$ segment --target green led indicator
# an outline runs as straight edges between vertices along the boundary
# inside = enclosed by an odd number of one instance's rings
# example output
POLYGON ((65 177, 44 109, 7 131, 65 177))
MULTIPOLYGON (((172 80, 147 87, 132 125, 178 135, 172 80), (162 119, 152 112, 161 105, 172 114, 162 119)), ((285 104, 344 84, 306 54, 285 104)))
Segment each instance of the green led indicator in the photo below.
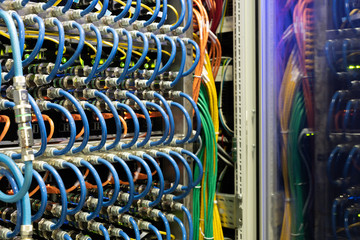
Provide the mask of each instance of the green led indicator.
POLYGON ((29 54, 25 54, 25 57, 24 55, 25 59, 29 58, 30 55, 29 54))
POLYGON ((144 66, 145 69, 148 69, 149 68, 149 64, 147 63, 145 63, 144 66))
POLYGON ((151 68, 155 68, 155 63, 152 63, 151 66, 151 68))
POLYGON ((62 63, 66 63, 67 60, 64 56, 61 60, 62 63))
POLYGON ((134 66, 134 62, 132 61, 131 60, 130 66, 134 66))
POLYGON ((360 65, 349 65, 348 68, 350 70, 356 69, 360 69, 360 65))
POLYGON ((125 67, 125 63, 123 62, 121 62, 120 65, 121 68, 124 68, 125 67))
POLYGON ((101 59, 100 62, 100 64, 103 64, 104 63, 104 59, 101 59))
POLYGON ((91 62, 93 66, 94 65, 95 61, 96 60, 92 60, 91 62))

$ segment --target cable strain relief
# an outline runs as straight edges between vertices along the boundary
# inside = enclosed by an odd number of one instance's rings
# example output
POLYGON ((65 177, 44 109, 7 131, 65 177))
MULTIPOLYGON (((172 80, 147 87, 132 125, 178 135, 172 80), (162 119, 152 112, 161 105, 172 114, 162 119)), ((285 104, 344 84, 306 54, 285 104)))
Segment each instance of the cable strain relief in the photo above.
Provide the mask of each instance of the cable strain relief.
POLYGON ((182 210, 182 208, 183 204, 181 203, 177 203, 177 202, 173 204, 172 207, 174 210, 179 210, 177 211, 182 210))
POLYGON ((47 27, 53 27, 57 26, 55 24, 55 19, 57 18, 52 17, 50 18, 46 18, 44 21, 44 25, 47 27))
POLYGON ((24 170, 25 164, 23 163, 16 163, 17 166, 24 175, 24 170))
POLYGON ((68 162, 73 164, 78 167, 82 166, 82 165, 81 161, 84 160, 83 158, 79 157, 67 157, 66 159, 68 162))
POLYGON ((166 34, 170 32, 171 32, 171 27, 173 26, 169 25, 163 25, 160 29, 160 33, 162 34, 166 34))
POLYGON ((165 215, 167 220, 170 222, 174 222, 175 215, 173 214, 167 214, 165 215))
POLYGON ((48 157, 52 157, 55 156, 54 153, 55 149, 56 151, 57 149, 53 147, 49 147, 45 149, 45 151, 43 155, 48 157))
POLYGON ((44 161, 40 161, 36 160, 38 161, 33 161, 33 168, 37 170, 44 171, 45 171, 44 167, 45 163, 44 161))
POLYGON ((54 167, 59 169, 63 169, 65 168, 64 163, 66 163, 66 161, 62 159, 50 159, 49 161, 48 159, 48 164, 54 167))
POLYGON ((73 24, 74 23, 76 22, 72 20, 70 21, 62 22, 64 30, 70 30, 74 29, 73 24))
POLYGON ((12 158, 12 154, 13 155, 18 153, 14 151, 7 151, 3 153, 10 158, 12 158))

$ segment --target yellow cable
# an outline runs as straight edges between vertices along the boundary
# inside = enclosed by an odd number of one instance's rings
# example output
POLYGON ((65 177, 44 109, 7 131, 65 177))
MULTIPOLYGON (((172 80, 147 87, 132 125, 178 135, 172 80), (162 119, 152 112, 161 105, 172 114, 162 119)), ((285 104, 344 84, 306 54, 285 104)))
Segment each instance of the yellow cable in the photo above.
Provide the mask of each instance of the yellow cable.
POLYGON ((101 1, 98 1, 98 3, 100 6, 100 10, 99 10, 95 13, 100 13, 103 7, 103 3, 102 5, 101 1))
POLYGON ((58 2, 57 0, 53 6, 56 6, 61 3, 62 0, 58 0, 58 2))
MULTIPOLYGON (((169 4, 167 4, 167 7, 173 11, 176 16, 176 19, 174 23, 170 25, 175 25, 176 23, 179 19, 179 15, 175 7, 169 4)), ((163 7, 163 4, 161 4, 160 7, 163 7)), ((156 7, 153 7, 153 11, 155 8, 156 7)))
MULTIPOLYGON (((164 236, 167 236, 167 233, 163 231, 159 231, 160 234, 164 236)), ((171 234, 170 236, 172 240, 175 240, 175 236, 171 234)))
MULTIPOLYGON (((119 0, 116 0, 114 1, 124 6, 126 6, 126 2, 125 4, 124 2, 119 0)), ((131 18, 132 14, 131 10, 130 12, 129 10, 129 18, 131 18)))

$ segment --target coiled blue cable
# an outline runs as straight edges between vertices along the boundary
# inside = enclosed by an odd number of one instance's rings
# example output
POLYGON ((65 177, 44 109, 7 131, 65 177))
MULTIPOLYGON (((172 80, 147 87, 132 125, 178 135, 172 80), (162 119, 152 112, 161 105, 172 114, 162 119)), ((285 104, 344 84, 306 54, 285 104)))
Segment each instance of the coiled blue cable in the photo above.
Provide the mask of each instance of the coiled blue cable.
POLYGON ((75 174, 77 177, 79 183, 80 189, 80 197, 78 205, 74 208, 69 210, 67 210, 67 215, 73 215, 80 211, 84 205, 84 204, 86 200, 86 195, 87 191, 84 178, 80 170, 73 164, 65 161, 62 165, 67 168, 71 169, 75 174))
POLYGON ((59 95, 60 95, 68 99, 75 107, 78 113, 80 114, 84 129, 83 140, 80 146, 77 147, 72 149, 72 153, 77 153, 82 151, 86 146, 88 142, 90 133, 88 120, 84 110, 81 106, 79 102, 75 99, 76 98, 66 91, 62 89, 59 90, 59 95))
POLYGON ((102 4, 103 4, 103 6, 100 12, 97 16, 98 19, 100 19, 104 16, 108 9, 109 0, 104 0, 102 4))
POLYGON ((163 96, 156 92, 154 92, 154 97, 158 98, 163 105, 167 113, 169 120, 170 126, 170 130, 169 137, 163 144, 165 145, 170 144, 175 134, 175 124, 172 112, 168 103, 163 96))
POLYGON ((343 171, 344 172, 342 174, 345 181, 348 177, 349 169, 354 159, 358 160, 359 154, 360 149, 356 146, 354 146, 350 152, 344 164, 343 171))
POLYGON ((179 226, 181 230, 182 236, 182 240, 186 240, 187 234, 185 227, 183 223, 180 219, 175 216, 174 215, 174 220, 179 226))
POLYGON ((159 140, 150 142, 150 146, 152 147, 155 146, 160 145, 165 141, 167 137, 169 132, 170 126, 169 120, 165 111, 158 105, 152 102, 146 102, 146 107, 153 108, 155 108, 161 114, 164 121, 165 127, 163 131, 163 135, 159 140))
POLYGON ((184 33, 188 30, 191 25, 193 21, 193 5, 192 0, 187 0, 187 11, 188 9, 187 14, 187 20, 185 25, 182 31, 184 33))
POLYGON ((129 155, 129 159, 135 161, 139 162, 144 168, 147 176, 147 183, 145 188, 143 192, 134 196, 134 200, 138 200, 145 197, 149 192, 151 188, 152 184, 152 173, 150 168, 146 162, 142 159, 141 158, 134 155, 129 155))
POLYGON ((104 237, 105 240, 110 240, 110 237, 108 232, 106 228, 101 224, 99 228, 99 229, 102 233, 104 237))
POLYGON ((160 9, 161 3, 160 5, 160 0, 155 0, 155 7, 154 12, 150 18, 150 19, 147 20, 143 25, 143 27, 147 27, 149 25, 154 22, 158 15, 159 15, 160 9))
POLYGON ((123 10, 120 12, 121 13, 117 15, 114 19, 115 22, 119 21, 121 19, 129 12, 132 2, 131 0, 127 0, 123 10))
POLYGON ((142 157, 146 159, 151 162, 151 163, 154 167, 157 173, 159 180, 159 190, 158 195, 155 200, 150 203, 149 202, 149 207, 151 207, 155 206, 160 203, 161 200, 164 193, 164 185, 165 187, 164 177, 161 169, 159 165, 154 158, 149 155, 145 153, 144 152, 142 157))
MULTIPOLYGON (((45 10, 51 7, 55 4, 56 0, 51 0, 47 1, 42 7, 44 11, 45 10)), ((70 0, 66 0, 68 1, 70 0)))
POLYGON ((339 29, 340 25, 339 27, 338 16, 338 11, 337 0, 333 0, 332 3, 332 14, 334 27, 335 29, 339 29))
POLYGON ((89 221, 93 219, 98 216, 100 212, 103 205, 103 191, 102 182, 98 173, 94 167, 88 162, 84 160, 82 160, 80 161, 81 165, 82 165, 88 169, 93 176, 95 180, 97 187, 98 198, 96 207, 95 207, 94 211, 90 212, 91 213, 87 216, 86 220, 89 221))
POLYGON ((65 5, 64 6, 62 10, 62 14, 63 12, 64 14, 70 9, 72 5, 74 0, 67 0, 65 5))
POLYGON ((94 9, 97 4, 99 0, 92 0, 92 1, 88 7, 86 8, 80 13, 81 17, 82 17, 89 13, 94 9))
POLYGON ((31 221, 33 222, 39 220, 45 212, 47 204, 47 191, 45 183, 43 179, 39 173, 37 171, 33 170, 33 176, 36 180, 39 186, 41 194, 41 197, 40 206, 37 212, 31 217, 31 221))
POLYGON ((150 77, 146 83, 146 87, 147 85, 149 87, 153 81, 154 81, 158 74, 159 69, 160 69, 162 53, 161 43, 159 39, 157 38, 155 34, 151 33, 150 35, 152 39, 154 39, 156 45, 157 53, 156 63, 154 68, 153 73, 150 77))
POLYGON ((53 23, 57 26, 58 30, 59 42, 56 59, 52 70, 48 76, 46 77, 46 81, 49 83, 56 75, 60 67, 62 58, 63 56, 64 49, 65 37, 64 29, 62 24, 58 19, 54 18, 53 19, 53 23))
POLYGON ((126 36, 127 40, 127 50, 126 54, 125 63, 123 70, 123 71, 119 77, 116 82, 118 85, 123 81, 128 73, 130 73, 129 71, 129 67, 131 62, 132 50, 133 42, 131 34, 126 30, 124 29, 122 29, 122 34, 126 36))
POLYGON ((188 143, 194 143, 198 138, 200 134, 201 130, 201 119, 199 110, 195 102, 188 94, 181 92, 180 92, 179 96, 184 98, 187 99, 193 108, 195 113, 196 121, 196 132, 194 136, 190 139, 189 138, 188 143))
POLYGON ((105 120, 102 114, 98 108, 91 104, 87 102, 85 102, 84 105, 84 107, 93 111, 99 120, 99 121, 101 128, 101 138, 100 143, 96 146, 92 146, 89 148, 90 152, 96 151, 102 149, 106 143, 107 137, 107 128, 105 120))
POLYGON ((136 222, 133 218, 134 217, 129 217, 130 224, 131 224, 134 230, 135 234, 135 238, 136 240, 140 240, 141 239, 140 236, 140 232, 138 226, 136 222))
POLYGON ((117 50, 119 43, 119 36, 118 34, 113 28, 107 27, 107 32, 112 34, 113 38, 113 46, 109 55, 108 56, 107 60, 101 66, 100 65, 96 71, 97 73, 105 70, 112 62, 117 52, 117 50))
POLYGON ((338 103, 340 96, 342 93, 338 91, 333 95, 333 96, 330 104, 327 119, 327 132, 329 136, 332 126, 334 111, 335 105, 338 103))
POLYGON ((169 188, 164 190, 164 194, 169 194, 175 191, 180 181, 180 172, 179 167, 175 160, 169 155, 165 153, 161 152, 158 151, 156 154, 157 157, 162 157, 169 161, 169 162, 172 166, 175 172, 175 179, 173 183, 172 187, 169 188))
POLYGON ((64 223, 65 222, 68 209, 67 208, 67 196, 65 187, 63 182, 62 179, 58 173, 55 168, 46 163, 43 166, 45 170, 49 171, 53 176, 58 186, 58 188, 60 192, 61 204, 61 214, 59 218, 55 224, 51 225, 51 230, 55 230, 60 228, 64 223))
POLYGON ((149 224, 149 230, 153 231, 154 233, 158 239, 158 240, 162 240, 162 237, 159 231, 156 227, 151 224, 149 224))
POLYGON ((69 152, 72 148, 75 142, 76 134, 76 125, 74 120, 69 111, 65 108, 58 104, 52 103, 50 102, 46 105, 48 109, 53 109, 57 110, 63 114, 64 114, 68 121, 69 125, 70 133, 69 140, 67 144, 64 149, 60 150, 54 150, 53 154, 56 156, 63 155, 69 152))
POLYGON ((106 207, 114 204, 117 200, 117 198, 120 192, 120 185, 119 176, 116 170, 112 164, 105 160, 101 158, 98 158, 97 161, 101 164, 105 165, 108 168, 112 175, 114 182, 114 187, 113 194, 112 198, 108 201, 103 201, 103 206, 106 207))
POLYGON ((345 10, 346 18, 348 22, 349 23, 351 28, 355 28, 355 27, 352 20, 350 13, 351 12, 350 7, 350 2, 349 0, 345 0, 344 7, 345 5, 345 10))
POLYGON ((134 112, 132 108, 125 104, 118 102, 116 105, 117 109, 123 108, 124 109, 131 115, 133 121, 134 127, 134 135, 131 141, 128 143, 122 145, 122 148, 125 149, 132 147, 136 142, 137 141, 139 136, 140 130, 139 122, 135 112, 134 112))
POLYGON ((180 39, 182 38, 177 37, 176 40, 179 44, 181 49, 181 61, 178 73, 174 80, 171 82, 170 86, 173 87, 177 84, 183 75, 184 67, 185 69, 186 57, 186 48, 185 43, 180 39))
POLYGON ((352 238, 349 227, 349 210, 347 209, 345 209, 344 218, 344 227, 347 238, 348 239, 352 239, 352 238))
POLYGON ((139 59, 134 66, 130 68, 127 72, 127 74, 131 73, 138 69, 143 63, 147 55, 149 46, 148 38, 142 33, 138 31, 136 33, 137 38, 138 37, 140 37, 143 41, 143 49, 141 57, 139 59))
MULTIPOLYGON (((102 39, 101 34, 97 27, 91 23, 90 28, 93 32, 94 30, 94 32, 96 36, 97 47, 96 48, 97 50, 93 65, 91 70, 89 74, 84 81, 85 83, 86 84, 87 84, 92 80, 96 73, 101 59, 102 49, 102 39)), ((104 0, 104 2, 105 4, 105 1, 109 1, 108 0, 104 0)), ((106 5, 102 5, 104 6, 106 5)))
POLYGON ((343 131, 344 135, 346 132, 347 126, 348 128, 348 123, 351 113, 352 106, 355 104, 353 103, 357 100, 350 100, 346 105, 345 111, 345 115, 343 123, 343 131))
POLYGON ((331 56, 330 51, 330 46, 331 48, 330 43, 331 45, 333 41, 332 40, 328 40, 327 42, 326 40, 325 47, 325 55, 326 59, 331 71, 334 73, 332 74, 336 74, 337 72, 336 68, 333 64, 334 60, 331 56))
POLYGON ((199 170, 198 177, 193 183, 191 187, 193 188, 199 184, 202 179, 203 173, 203 166, 199 158, 193 153, 185 149, 182 149, 181 152, 183 154, 185 154, 189 156, 195 161, 198 166, 199 170))
POLYGON ((167 18, 167 0, 163 0, 162 3, 163 3, 162 6, 163 4, 162 11, 162 15, 160 20, 157 26, 158 29, 160 29, 164 24, 167 18))
POLYGON ((175 59, 176 53, 176 44, 174 40, 170 37, 166 35, 164 37, 165 41, 166 40, 170 43, 171 47, 171 53, 169 59, 165 65, 158 71, 158 74, 161 74, 165 72, 172 64, 175 59))
POLYGON ((165 227, 166 235, 166 240, 171 240, 171 232, 170 225, 166 217, 163 213, 159 211, 158 214, 159 218, 163 221, 165 227))
POLYGON ((341 149, 341 147, 340 146, 336 146, 331 153, 328 159, 327 166, 327 174, 329 181, 330 182, 334 185, 336 186, 337 184, 335 180, 333 178, 331 169, 332 167, 332 163, 334 159, 334 157, 338 155, 341 149))
POLYGON ((130 25, 135 22, 138 18, 140 14, 141 10, 141 0, 136 0, 135 11, 133 15, 129 21, 129 23, 130 25))
POLYGON ((180 15, 178 20, 175 24, 170 27, 171 32, 172 31, 176 29, 181 25, 184 20, 186 12, 185 0, 184 2, 184 0, 180 0, 180 6, 181 10, 180 15))
POLYGON ((119 235, 126 240, 130 240, 130 238, 124 231, 120 231, 119 235))
POLYGON ((79 33, 79 39, 77 47, 74 53, 68 61, 59 67, 60 72, 61 71, 65 70, 71 66, 79 56, 81 53, 84 46, 85 40, 85 32, 83 28, 82 28, 80 24, 74 21, 73 23, 72 21, 72 27, 77 28, 79 33))
POLYGON ((191 214, 189 210, 188 210, 183 204, 181 208, 185 214, 186 217, 188 222, 189 234, 189 238, 188 238, 189 240, 193 239, 193 223, 191 214))
POLYGON ((181 111, 185 117, 185 119, 187 123, 187 130, 186 134, 184 138, 180 140, 178 139, 174 142, 177 144, 182 144, 186 143, 191 136, 192 129, 192 125, 190 116, 184 107, 180 104, 176 102, 171 101, 170 104, 170 106, 172 106, 176 107, 181 110, 181 111))
POLYGON ((190 166, 184 157, 180 154, 174 151, 169 151, 169 154, 176 157, 183 165, 187 174, 188 180, 188 186, 184 186, 183 185, 182 190, 186 190, 182 194, 178 195, 173 198, 174 201, 178 201, 184 198, 191 192, 193 186, 193 177, 192 172, 190 166))
POLYGON ((107 104, 111 111, 113 115, 116 127, 116 135, 115 139, 113 143, 109 145, 106 145, 105 148, 106 150, 110 150, 116 147, 119 143, 121 139, 122 128, 121 127, 121 122, 118 113, 116 109, 109 98, 104 94, 99 91, 95 91, 95 96, 101 98, 107 104))
POLYGON ((195 58, 194 62, 189 69, 182 74, 182 77, 188 76, 190 74, 194 71, 199 62, 200 58, 200 50, 198 44, 194 41, 190 39, 187 39, 188 43, 189 43, 194 46, 195 50, 195 58))
POLYGON ((332 232, 334 239, 337 239, 337 225, 336 221, 337 213, 337 207, 339 202, 337 198, 333 201, 331 213, 331 220, 332 232))

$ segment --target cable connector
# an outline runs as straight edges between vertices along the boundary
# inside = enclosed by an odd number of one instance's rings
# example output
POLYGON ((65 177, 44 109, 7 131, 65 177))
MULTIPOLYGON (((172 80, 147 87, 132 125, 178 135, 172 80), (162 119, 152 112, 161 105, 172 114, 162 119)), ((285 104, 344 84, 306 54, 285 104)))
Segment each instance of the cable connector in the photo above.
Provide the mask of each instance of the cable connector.
POLYGON ((34 79, 34 84, 35 82, 36 86, 40 86, 44 85, 48 83, 46 79, 48 75, 40 74, 35 74, 34 79))
POLYGON ((62 206, 60 204, 54 203, 56 204, 53 204, 50 212, 56 217, 60 217, 61 216, 62 206))
POLYGON ((105 25, 111 25, 115 23, 115 16, 104 16, 103 18, 102 16, 101 22, 105 25))
POLYGON ((64 169, 65 167, 63 165, 66 161, 62 159, 50 159, 49 161, 48 159, 48 164, 56 168, 60 169, 64 169))
POLYGON ((32 13, 37 14, 41 13, 45 11, 43 8, 43 5, 44 7, 45 3, 36 3, 34 4, 30 7, 31 14, 32 13))
POLYGON ((38 229, 41 231, 51 231, 52 226, 55 225, 54 223, 50 221, 45 219, 44 217, 43 220, 42 218, 38 224, 38 229))
POLYGON ((102 224, 98 222, 96 222, 93 220, 92 220, 88 222, 88 228, 90 231, 94 231, 98 233, 101 233, 102 234, 100 230, 100 227, 102 224))
POLYGON ((153 32, 157 30, 158 29, 157 26, 159 24, 155 23, 152 23, 146 27, 146 30, 149 32, 153 32))
POLYGON ((126 97, 126 95, 127 91, 125 90, 116 90, 114 94, 115 94, 115 98, 118 100, 127 98, 126 97))
POLYGON ((121 28, 127 27, 131 25, 130 23, 130 19, 128 18, 123 18, 121 19, 117 22, 119 27, 123 27, 121 28))
POLYGON ((144 230, 149 230, 149 227, 151 223, 143 220, 139 220, 138 223, 139 229, 144 230))
POLYGON ((142 20, 138 21, 137 21, 132 24, 134 30, 140 30, 140 29, 144 28, 144 26, 146 21, 142 20))
POLYGON ((91 30, 91 28, 92 24, 90 23, 86 24, 83 24, 82 26, 85 32, 90 32, 91 30))
POLYGON ((34 17, 37 15, 33 14, 28 14, 30 15, 26 15, 21 17, 24 23, 24 24, 29 25, 33 25, 37 23, 34 21, 34 17))
POLYGON ((122 207, 116 206, 112 205, 114 206, 110 206, 107 208, 107 212, 109 215, 118 216, 120 211, 121 211, 122 207))
POLYGON ((167 214, 165 215, 167 220, 170 222, 174 222, 175 215, 173 214, 167 214))
POLYGON ((9 229, 1 226, 0 229, 0 239, 10 239, 6 236, 8 236, 9 233, 10 235, 12 231, 9 229))
POLYGON ((58 17, 62 15, 63 15, 63 11, 64 7, 60 6, 55 6, 57 7, 50 7, 52 8, 48 9, 48 12, 49 16, 54 17, 58 17))
POLYGON ((98 27, 99 31, 103 34, 107 34, 109 32, 107 32, 109 28, 108 26, 100 26, 102 27, 98 27))
POLYGON ((46 18, 44 21, 44 25, 47 27, 55 27, 56 26, 55 22, 54 22, 56 18, 50 17, 52 18, 46 18))
POLYGON ((37 161, 33 161, 33 168, 37 170, 38 171, 45 171, 44 164, 45 166, 46 162, 42 161, 35 160, 37 161))
POLYGON ((99 14, 97 13, 90 13, 86 15, 86 21, 90 23, 91 23, 95 22, 99 20, 98 17, 99 14))
POLYGON ((90 214, 86 212, 79 212, 74 215, 76 221, 84 222, 88 222, 88 217, 90 214))
POLYGON ((67 13, 70 15, 68 15, 71 20, 76 20, 81 18, 82 17, 81 14, 82 10, 72 10, 67 13))
POLYGON ((68 233, 59 229, 55 230, 52 233, 52 234, 51 238, 57 240, 63 240, 65 239, 65 235, 68 234, 68 233))
POLYGON ((62 22, 64 30, 67 31, 65 30, 70 30, 74 29, 73 24, 74 23, 76 22, 74 21, 65 21, 67 22, 62 22))
POLYGON ((183 33, 183 29, 185 28, 181 27, 178 27, 172 32, 176 35, 182 35, 183 33))
POLYGON ((92 164, 96 164, 95 165, 99 164, 98 159, 100 158, 99 156, 91 155, 89 156, 88 154, 86 157, 85 155, 85 160, 92 164))
POLYGON ((122 193, 124 192, 120 193, 119 194, 117 198, 118 201, 122 201, 125 202, 129 201, 130 195, 129 193, 122 193))
POLYGON ((171 32, 171 25, 164 25, 159 29, 161 34, 166 34, 170 32, 171 32))
POLYGON ((16 163, 16 164, 22 173, 24 173, 24 170, 23 172, 25 165, 24 163, 16 163))
POLYGON ((44 154, 42 155, 49 157, 51 157, 55 156, 54 153, 55 149, 56 151, 57 149, 53 147, 47 147, 45 150, 44 154))
POLYGON ((79 157, 65 157, 66 161, 68 161, 68 162, 73 164, 78 167, 82 166, 81 161, 84 160, 83 158, 79 157))
POLYGON ((122 159, 126 160, 130 160, 130 158, 131 154, 127 152, 119 152, 118 154, 122 159))
POLYGON ((5 105, 7 104, 5 103, 10 103, 10 101, 6 99, 0 99, 0 110, 4 110, 8 109, 5 105))

